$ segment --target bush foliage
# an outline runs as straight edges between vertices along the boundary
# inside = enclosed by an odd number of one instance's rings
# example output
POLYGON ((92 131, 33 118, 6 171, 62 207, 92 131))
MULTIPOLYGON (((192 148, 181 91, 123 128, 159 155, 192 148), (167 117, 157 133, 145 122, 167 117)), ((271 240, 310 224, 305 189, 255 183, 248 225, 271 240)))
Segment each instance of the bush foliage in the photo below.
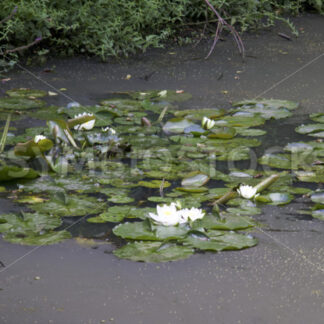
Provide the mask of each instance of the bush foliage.
MULTIPOLYGON (((203 26, 207 18, 212 22, 215 18, 214 14, 208 9, 204 0, 57 0, 8 0, 0 2, 0 20, 8 16, 16 5, 18 10, 15 15, 0 26, 0 54, 11 48, 15 48, 34 41, 38 37, 42 37, 42 42, 31 49, 40 55, 47 54, 73 55, 78 54, 95 55, 105 59, 110 56, 123 56, 140 51, 144 51, 149 47, 160 47, 168 39, 175 36, 178 40, 191 39, 185 37, 184 31, 197 30, 197 26, 203 26)), ((320 0, 271 0, 210 0, 214 7, 231 23, 241 30, 257 27, 265 27, 273 24, 276 19, 280 19, 287 14, 297 14, 306 7, 312 7, 322 13, 324 9, 324 2, 320 0)))

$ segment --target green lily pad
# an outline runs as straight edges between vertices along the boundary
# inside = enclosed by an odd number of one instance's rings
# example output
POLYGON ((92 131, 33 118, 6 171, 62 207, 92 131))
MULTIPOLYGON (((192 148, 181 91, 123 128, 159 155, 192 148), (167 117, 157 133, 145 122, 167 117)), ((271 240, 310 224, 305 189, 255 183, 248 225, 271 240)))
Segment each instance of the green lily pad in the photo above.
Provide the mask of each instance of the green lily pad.
POLYGON ((243 216, 231 215, 227 215, 222 219, 219 218, 211 214, 207 214, 204 218, 200 220, 196 220, 193 224, 192 228, 204 228, 210 230, 237 230, 249 228, 255 226, 255 223, 253 219, 249 217, 243 216))
POLYGON ((323 173, 319 173, 310 171, 296 171, 295 173, 299 181, 308 182, 323 183, 324 181, 324 171, 323 173))
POLYGON ((324 191, 320 191, 313 193, 310 197, 312 201, 319 204, 323 204, 324 206, 324 191))
POLYGON ((182 118, 171 118, 163 127, 163 131, 167 133, 178 133, 176 134, 184 133, 184 130, 189 127, 194 125, 190 120, 182 118))
POLYGON ((312 211, 311 216, 312 214, 312 217, 322 220, 324 220, 324 209, 320 209, 312 211))
POLYGON ((274 192, 267 195, 263 195, 256 197, 256 201, 266 202, 267 203, 271 205, 284 205, 290 203, 294 197, 290 194, 286 193, 279 193, 274 192))
POLYGON ((324 123, 322 124, 310 124, 298 126, 295 130, 297 133, 304 134, 309 134, 320 131, 324 131, 324 123))
POLYGON ((223 126, 225 127, 214 127, 209 131, 211 132, 208 136, 208 138, 212 138, 229 139, 235 137, 236 133, 236 132, 235 128, 231 127, 229 127, 223 126))
POLYGON ((113 233, 117 236, 119 236, 125 239, 140 240, 148 240, 152 241, 156 240, 160 240, 152 231, 148 221, 142 221, 140 222, 134 222, 130 223, 128 222, 121 224, 118 225, 113 228, 113 233))
POLYGON ((157 180, 154 180, 150 181, 140 181, 138 182, 138 186, 140 186, 148 188, 160 188, 162 185, 165 189, 166 188, 172 185, 171 184, 171 183, 167 181, 157 180))
POLYGON ((33 100, 24 98, 14 97, 10 97, 8 98, 0 98, 0 110, 18 110, 16 111, 23 110, 37 108, 44 106, 44 102, 40 100, 33 100))
POLYGON ((65 201, 54 198, 46 202, 39 204, 35 204, 31 206, 32 209, 41 213, 45 213, 50 214, 57 216, 63 217, 80 216, 99 213, 107 206, 103 203, 98 203, 98 200, 95 198, 86 196, 78 195, 69 195, 65 201))
POLYGON ((286 154, 275 154, 267 153, 257 160, 261 164, 269 165, 268 166, 281 169, 291 169, 292 165, 292 163, 290 159, 290 156, 286 154))
POLYGON ((259 99, 255 100, 245 100, 237 102, 233 104, 234 107, 241 106, 251 106, 262 105, 266 107, 275 108, 273 109, 285 108, 289 110, 293 110, 297 108, 298 108, 299 104, 296 102, 284 100, 274 99, 259 99))
POLYGON ((298 153, 309 152, 313 150, 314 149, 313 146, 310 145, 306 143, 298 142, 294 142, 292 143, 288 143, 284 148, 284 150, 293 153, 298 153))
POLYGON ((135 99, 140 100, 165 101, 168 102, 180 102, 188 100, 193 96, 189 93, 170 90, 150 90, 152 91, 133 92, 129 92, 128 95, 135 99))
POLYGON ((151 242, 136 242, 132 243, 129 243, 125 246, 113 252, 117 257, 134 261, 151 262, 163 262, 174 261, 188 258, 190 256, 194 253, 193 249, 190 247, 169 243, 151 242))
POLYGON ((58 243, 67 239, 71 239, 71 235, 68 231, 62 230, 64 231, 51 231, 43 234, 39 234, 31 233, 21 234, 7 233, 3 235, 4 240, 14 243, 26 245, 35 245, 40 246, 54 244, 58 243))
POLYGON ((36 171, 30 168, 24 168, 16 166, 0 165, 0 182, 21 179, 33 179, 38 177, 39 173, 36 171))
POLYGON ((237 134, 238 134, 242 136, 262 136, 266 134, 266 131, 260 129, 252 128, 247 128, 237 127, 236 130, 237 134))
POLYGON ((218 118, 224 115, 226 111, 224 109, 210 108, 202 108, 200 109, 188 109, 176 111, 175 110, 174 115, 177 117, 185 117, 188 119, 192 120, 199 121, 203 119, 203 117, 207 117, 211 119, 218 118))
POLYGON ((35 97, 31 99, 47 96, 47 92, 42 90, 29 89, 23 88, 19 88, 21 89, 13 89, 6 91, 6 94, 11 97, 26 98, 33 97, 35 97))
POLYGON ((313 113, 315 114, 310 114, 310 119, 318 123, 324 123, 324 113, 313 113))
POLYGON ((257 240, 251 236, 242 234, 234 233, 227 233, 229 232, 219 235, 214 238, 208 238, 202 237, 195 235, 191 235, 187 237, 184 241, 191 246, 197 249, 205 251, 215 251, 217 252, 225 250, 238 250, 254 246, 257 244, 257 240))
POLYGON ((71 237, 69 232, 61 231, 57 232, 53 230, 62 224, 60 218, 46 214, 34 213, 22 213, 20 214, 4 214, 0 215, 0 232, 4 232, 3 238, 9 242, 30 245, 40 245, 53 244, 71 237))
POLYGON ((208 182, 210 178, 206 175, 202 173, 198 172, 193 172, 189 174, 184 178, 181 183, 181 186, 186 187, 200 187, 204 185, 208 182))

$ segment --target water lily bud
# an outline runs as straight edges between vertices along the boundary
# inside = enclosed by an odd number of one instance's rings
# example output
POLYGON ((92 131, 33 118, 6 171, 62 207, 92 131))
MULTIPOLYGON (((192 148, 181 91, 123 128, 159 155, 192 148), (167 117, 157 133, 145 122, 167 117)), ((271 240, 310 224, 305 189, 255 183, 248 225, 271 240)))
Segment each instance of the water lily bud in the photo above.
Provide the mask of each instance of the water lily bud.
POLYGON ((212 128, 213 126, 214 128, 215 122, 215 121, 210 119, 206 117, 203 117, 202 124, 202 128, 206 129, 207 130, 212 128))
POLYGON ((34 137, 34 141, 36 144, 40 141, 46 139, 46 137, 42 135, 37 135, 34 137))

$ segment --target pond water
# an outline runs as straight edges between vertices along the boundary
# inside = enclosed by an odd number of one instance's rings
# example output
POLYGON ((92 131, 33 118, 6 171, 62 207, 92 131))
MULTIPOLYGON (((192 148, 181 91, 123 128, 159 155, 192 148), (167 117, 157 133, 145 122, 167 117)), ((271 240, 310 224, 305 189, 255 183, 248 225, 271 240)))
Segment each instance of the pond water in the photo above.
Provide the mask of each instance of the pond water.
MULTIPOLYGON (((261 214, 251 215, 259 211, 246 200, 235 200, 220 208, 221 212, 238 213, 242 216, 242 208, 258 222, 257 230, 237 231, 258 239, 258 246, 240 251, 197 254, 186 260, 169 263, 143 265, 130 261, 119 261, 112 253, 126 242, 112 235, 112 229, 117 223, 88 223, 87 218, 65 217, 60 209, 63 225, 75 237, 99 239, 93 242, 78 239, 77 244, 71 240, 39 249, 5 271, 4 291, 9 297, 0 304, 4 309, 3 322, 46 320, 54 319, 57 323, 68 318, 71 323, 96 323, 102 320, 108 321, 148 323, 159 317, 162 323, 192 323, 202 320, 207 323, 238 323, 265 322, 278 323, 303 322, 322 323, 322 265, 323 221, 311 216, 309 212, 322 198, 320 193, 312 196, 302 196, 321 187, 322 180, 315 175, 310 182, 277 183, 262 195, 267 202, 257 202, 257 207, 263 209, 261 214), (283 193, 295 196, 293 202, 283 206, 268 205, 271 193, 283 193), (300 210, 307 210, 308 214, 299 214, 300 210), (294 193, 296 187, 306 188, 294 193), (16 295, 22 296, 20 303, 16 295)), ((258 59, 248 58, 243 64, 229 43, 221 43, 217 53, 210 61, 198 60, 207 48, 178 50, 175 55, 165 52, 156 51, 127 63, 105 65, 92 61, 49 61, 49 66, 56 65, 53 74, 43 72, 41 67, 32 68, 33 74, 60 89, 70 98, 60 96, 46 97, 49 104, 64 107, 71 101, 93 106, 106 99, 111 99, 110 93, 118 91, 181 90, 192 95, 192 99, 180 103, 178 108, 168 110, 163 120, 163 125, 173 117, 172 112, 185 109, 224 108, 227 115, 233 103, 246 98, 254 98, 269 89, 262 97, 295 101, 301 103, 291 117, 267 121, 264 125, 252 127, 266 131, 266 135, 253 136, 247 131, 232 138, 245 138, 244 146, 251 145, 252 158, 235 161, 213 160, 206 165, 215 167, 221 176, 211 175, 208 183, 197 188, 207 187, 209 195, 214 188, 230 189, 242 181, 255 185, 268 175, 258 176, 268 167, 271 173, 291 172, 291 168, 276 169, 282 164, 291 166, 290 153, 282 150, 288 143, 317 141, 319 138, 296 133, 294 129, 302 124, 322 123, 308 119, 310 113, 322 113, 323 86, 321 70, 323 59, 317 62, 277 87, 269 90, 275 84, 323 52, 320 32, 321 20, 311 15, 298 22, 305 32, 297 42, 285 42, 273 34, 264 33, 246 38, 247 49, 258 59), (243 181, 238 172, 246 172, 253 169, 252 179, 243 181), (256 158, 271 152, 264 164, 255 165, 256 158), (147 82, 142 76, 157 70, 147 82), (235 181, 227 177, 231 172, 236 172, 235 181), (132 74, 131 80, 124 80, 127 74, 132 74), (218 80, 220 72, 225 76, 218 80), (238 170, 230 171, 233 166, 238 170)), ((147 201, 148 197, 160 197, 161 183, 154 183, 157 188, 136 187, 123 189, 122 199, 135 198, 135 202, 120 204, 110 200, 108 207, 130 205, 155 208, 159 201, 147 201), (138 200, 146 200, 139 205, 138 200)), ((179 178, 167 179, 170 174, 163 174, 165 180, 163 190, 164 198, 171 194, 172 201, 189 196, 185 203, 189 207, 207 193, 191 194, 175 191, 193 165, 192 161, 179 178)), ((55 91, 28 74, 12 74, 12 82, 4 84, 1 89, 3 97, 8 89, 23 87, 55 91)), ((186 150, 177 148, 177 142, 168 138, 174 136, 189 137, 184 134, 168 134, 158 129, 158 138, 167 139, 167 147, 174 147, 173 154, 194 161, 210 157, 209 152, 202 157, 191 151, 190 145, 181 145, 186 150)), ((3 263, 7 266, 33 248, 2 241, 3 263)), ((1 214, 16 212, 22 207, 15 200, 24 192, 12 193, 10 200, 6 191, 1 198, 1 214)), ((307 156, 297 160, 303 166, 299 171, 308 172, 321 168, 321 154, 309 163, 307 156)), ((12 123, 20 134, 26 128, 45 125, 33 117, 12 123)), ((138 156, 128 159, 123 155, 118 158, 118 162, 143 167, 138 156)), ((88 194, 94 199, 121 199, 108 191, 98 194, 88 194)), ((137 178, 136 172, 131 182, 162 180, 158 176, 137 178)), ((121 130, 123 124, 113 122, 110 126, 116 129, 121 138, 127 136, 121 130)), ((211 201, 202 201, 199 207, 212 214, 211 201)), ((161 111, 145 116, 152 121, 156 121, 161 111)), ((68 204, 68 197, 59 194, 55 198, 68 204)), ((91 210, 97 201, 90 199, 92 203, 81 208, 91 210)), ((320 205, 312 215, 322 217, 320 205)), ((100 188, 119 188, 106 184, 101 184, 100 188)), ((311 174, 300 174, 301 179, 306 180, 311 174)), ((88 169, 79 167, 82 172, 88 177, 88 169)), ((15 184, 6 186, 8 190, 16 189, 15 184)), ((244 156, 240 141, 238 152, 244 156)), ((82 186, 89 185, 87 179, 83 179, 82 186)), ((71 181, 62 187, 77 185, 71 181)), ((23 183, 25 187, 37 179, 23 183)), ((145 133, 144 139, 149 139, 151 134, 145 133)), ((59 226, 55 223, 46 231, 59 226)), ((84 192, 76 194, 83 196, 89 193, 84 192)), ((298 151, 300 144, 292 147, 298 151)), ((135 143, 135 136, 128 138, 135 143)), ((220 192, 214 191, 215 199, 220 192)), ((276 194, 273 199, 282 199, 276 194)), ((88 190, 93 191, 92 182, 88 190)), ((18 235, 20 241, 26 237, 18 235)), ((151 150, 155 144, 145 149, 151 150)), ((24 140, 32 139, 34 134, 24 140)), ((201 119, 194 124, 200 125, 201 119)), ((227 129, 227 136, 232 133, 227 129)))

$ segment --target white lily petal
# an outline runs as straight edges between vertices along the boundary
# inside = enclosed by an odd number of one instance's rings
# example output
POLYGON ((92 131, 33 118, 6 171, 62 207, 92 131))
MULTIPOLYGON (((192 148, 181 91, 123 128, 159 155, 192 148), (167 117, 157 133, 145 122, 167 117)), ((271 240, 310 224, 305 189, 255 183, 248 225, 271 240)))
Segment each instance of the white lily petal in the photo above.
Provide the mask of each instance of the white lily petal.
POLYGON ((42 135, 36 135, 34 138, 34 142, 37 143, 42 140, 46 139, 46 137, 42 135))
POLYGON ((240 196, 246 199, 251 199, 256 196, 257 191, 254 187, 247 185, 240 185, 240 186, 237 190, 240 196))

